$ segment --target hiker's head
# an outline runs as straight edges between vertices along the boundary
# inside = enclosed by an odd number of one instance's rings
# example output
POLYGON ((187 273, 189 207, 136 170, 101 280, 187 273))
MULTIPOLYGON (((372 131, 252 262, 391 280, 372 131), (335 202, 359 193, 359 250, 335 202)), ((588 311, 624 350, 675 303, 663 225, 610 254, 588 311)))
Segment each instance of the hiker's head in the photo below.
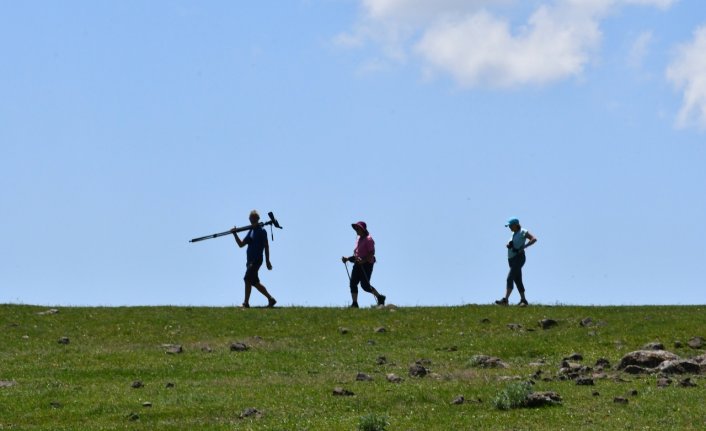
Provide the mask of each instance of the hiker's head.
POLYGON ((521 227, 519 220, 516 218, 510 218, 505 226, 511 228, 509 229, 513 232, 517 232, 521 227))
POLYGON ((367 225, 364 221, 359 221, 351 225, 352 227, 356 232, 359 236, 368 236, 367 225))
POLYGON ((260 219, 259 213, 255 210, 252 210, 249 215, 249 221, 250 221, 252 225, 257 225, 260 219))

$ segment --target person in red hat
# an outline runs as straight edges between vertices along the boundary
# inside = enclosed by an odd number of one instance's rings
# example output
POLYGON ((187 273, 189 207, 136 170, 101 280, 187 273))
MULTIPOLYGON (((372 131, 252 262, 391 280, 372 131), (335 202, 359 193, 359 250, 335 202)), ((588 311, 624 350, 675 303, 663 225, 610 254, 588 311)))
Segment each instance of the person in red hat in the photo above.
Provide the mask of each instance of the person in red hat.
POLYGON ((350 275, 350 289, 352 300, 351 308, 358 308, 358 283, 364 291, 372 293, 375 297, 378 305, 384 305, 386 297, 378 292, 370 283, 370 278, 372 274, 374 265, 376 261, 375 254, 375 243, 367 228, 367 223, 360 221, 351 225, 356 232, 358 236, 353 256, 347 257, 342 257, 342 262, 354 262, 353 269, 350 275))

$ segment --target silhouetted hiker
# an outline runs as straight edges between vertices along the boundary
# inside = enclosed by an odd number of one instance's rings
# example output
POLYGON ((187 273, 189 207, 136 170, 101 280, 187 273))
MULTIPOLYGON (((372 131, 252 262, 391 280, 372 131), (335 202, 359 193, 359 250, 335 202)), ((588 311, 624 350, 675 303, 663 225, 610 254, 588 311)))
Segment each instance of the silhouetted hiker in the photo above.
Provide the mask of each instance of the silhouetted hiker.
POLYGON ((268 271, 272 269, 270 258, 269 245, 266 231, 262 227, 258 225, 260 218, 258 211, 254 210, 250 212, 249 218, 252 228, 242 241, 239 237, 235 227, 231 230, 239 247, 248 246, 246 252, 247 257, 246 270, 244 278, 245 288, 245 295, 242 307, 246 308, 250 307, 249 301, 251 292, 253 286, 268 299, 268 307, 272 308, 276 304, 276 300, 269 293, 266 288, 260 281, 258 272, 263 262, 263 250, 268 271))
POLYGON ((508 305, 509 298, 513 289, 513 283, 516 285, 521 299, 518 305, 523 307, 528 305, 525 295, 525 289, 522 279, 522 268, 526 261, 525 249, 538 241, 533 235, 526 230, 522 229, 518 218, 511 218, 505 226, 509 227, 513 234, 506 246, 508 250, 508 261, 510 269, 506 281, 506 292, 505 297, 494 302, 499 305, 508 305))
POLYGON ((374 265, 376 261, 375 254, 375 243, 372 237, 369 233, 365 222, 360 221, 351 225, 356 232, 358 236, 353 256, 341 258, 344 263, 348 261, 354 263, 352 273, 350 276, 350 289, 352 300, 351 307, 358 308, 358 285, 359 283, 364 291, 372 293, 376 297, 377 305, 384 305, 386 297, 378 292, 370 283, 374 265))

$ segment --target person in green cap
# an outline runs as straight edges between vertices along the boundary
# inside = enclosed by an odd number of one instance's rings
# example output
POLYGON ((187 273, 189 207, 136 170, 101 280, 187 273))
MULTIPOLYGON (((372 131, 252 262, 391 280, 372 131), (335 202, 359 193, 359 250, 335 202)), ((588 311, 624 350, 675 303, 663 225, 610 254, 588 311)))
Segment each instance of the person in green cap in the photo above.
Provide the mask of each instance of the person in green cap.
POLYGON ((510 268, 506 282, 506 292, 504 297, 494 302, 499 305, 508 305, 509 298, 513 289, 513 284, 516 285, 521 299, 518 305, 523 307, 528 305, 525 295, 525 288, 522 279, 522 268, 526 261, 525 250, 528 247, 536 243, 537 238, 528 231, 522 228, 517 218, 510 218, 505 226, 509 228, 513 233, 512 237, 506 246, 508 250, 508 263, 510 268))

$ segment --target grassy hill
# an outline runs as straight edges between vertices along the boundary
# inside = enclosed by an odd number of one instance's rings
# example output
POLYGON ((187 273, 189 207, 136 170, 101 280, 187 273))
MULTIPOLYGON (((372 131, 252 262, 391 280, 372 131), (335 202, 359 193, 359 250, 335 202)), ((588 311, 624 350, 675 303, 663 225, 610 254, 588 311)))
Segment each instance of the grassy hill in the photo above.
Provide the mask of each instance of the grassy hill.
POLYGON ((249 309, 185 307, 59 308, 57 313, 46 313, 47 307, 0 305, 0 429, 46 430, 167 430, 188 429, 211 430, 457 430, 702 429, 706 428, 706 380, 701 375, 673 376, 671 386, 657 387, 658 376, 625 374, 615 370, 622 356, 656 340, 662 342, 666 349, 686 359, 705 353, 686 344, 694 336, 706 337, 706 306, 603 307, 533 306, 526 308, 487 306, 427 307, 372 309, 302 308, 249 309), (561 405, 536 408, 497 409, 495 401, 500 393, 532 379, 532 391, 554 391, 562 397, 561 405), (592 368, 601 357, 612 364, 594 379, 593 387, 559 376, 562 359, 579 352, 584 359, 573 361, 592 368), (508 364, 508 368, 480 368, 475 355, 493 355, 508 364), (429 372, 425 377, 410 377, 408 368, 418 360, 429 372), (559 325, 542 330, 537 322, 548 317, 559 325), (688 376, 696 387, 682 387, 677 383, 688 376), (247 351, 231 351, 234 342, 245 344, 247 351), (354 395, 335 396, 332 391, 338 387, 354 395), (387 381, 388 373, 402 378, 398 384, 387 381), (372 381, 357 381, 357 373, 366 373, 372 381), (462 404, 451 404, 459 395, 466 399, 462 404), (586 327, 579 323, 586 317, 592 320, 586 327), (628 403, 615 403, 615 397, 623 397, 628 403))

